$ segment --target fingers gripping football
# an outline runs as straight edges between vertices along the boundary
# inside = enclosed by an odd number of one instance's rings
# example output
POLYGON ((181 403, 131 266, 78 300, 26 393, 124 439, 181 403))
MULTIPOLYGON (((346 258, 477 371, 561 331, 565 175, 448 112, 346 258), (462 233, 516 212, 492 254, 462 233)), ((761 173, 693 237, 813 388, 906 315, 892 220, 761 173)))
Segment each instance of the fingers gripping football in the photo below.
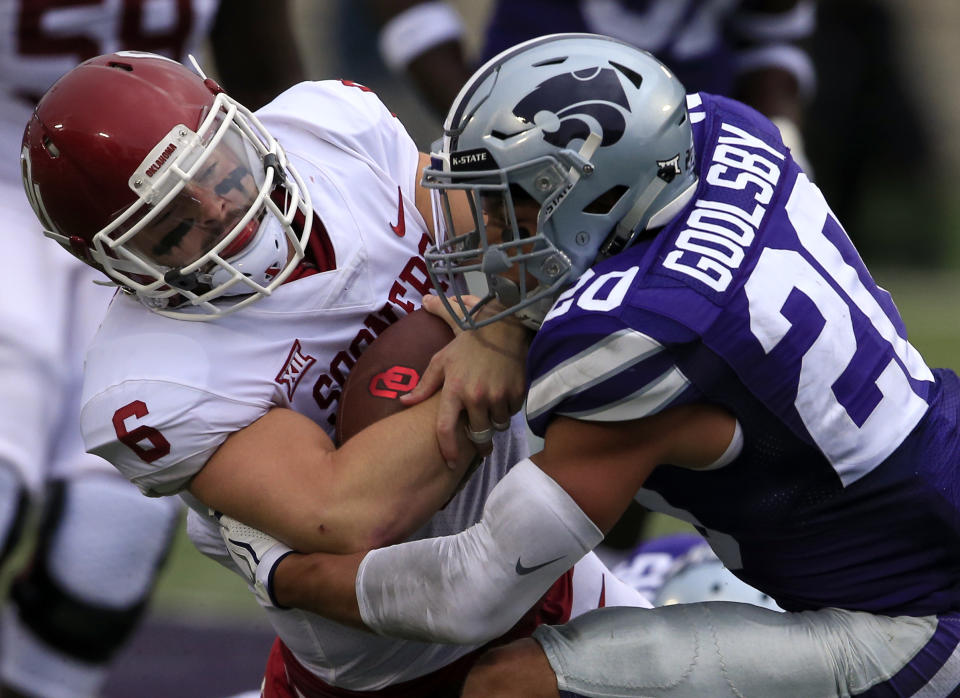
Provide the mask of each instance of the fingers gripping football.
MULTIPOLYGON (((441 451, 448 461, 455 461, 458 455, 458 438, 463 432, 461 415, 465 412, 467 417, 466 434, 482 455, 491 452, 494 432, 509 429, 511 416, 522 408, 525 384, 525 359, 530 332, 518 322, 508 319, 475 330, 458 332, 455 339, 435 354, 418 387, 402 400, 407 404, 412 404, 428 396, 442 386, 441 408, 437 419, 437 436, 441 451)), ((453 323, 440 299, 430 297, 424 299, 424 309, 453 323)))

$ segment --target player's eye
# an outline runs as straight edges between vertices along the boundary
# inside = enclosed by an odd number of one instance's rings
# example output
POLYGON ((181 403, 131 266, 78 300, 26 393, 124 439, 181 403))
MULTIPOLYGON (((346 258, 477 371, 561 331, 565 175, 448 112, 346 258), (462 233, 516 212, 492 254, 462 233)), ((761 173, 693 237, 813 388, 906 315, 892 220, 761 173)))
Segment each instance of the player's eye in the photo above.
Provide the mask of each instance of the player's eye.
POLYGON ((235 189, 242 193, 244 191, 243 180, 250 172, 244 167, 239 166, 232 170, 229 174, 216 185, 214 192, 219 196, 225 196, 231 191, 235 189))
POLYGON ((175 248, 179 246, 185 236, 194 225, 194 219, 185 219, 170 231, 156 244, 152 247, 151 251, 155 256, 160 257, 166 255, 175 248))
POLYGON ((216 161, 213 161, 205 168, 194 178, 196 182, 204 183, 208 181, 216 168, 216 161))

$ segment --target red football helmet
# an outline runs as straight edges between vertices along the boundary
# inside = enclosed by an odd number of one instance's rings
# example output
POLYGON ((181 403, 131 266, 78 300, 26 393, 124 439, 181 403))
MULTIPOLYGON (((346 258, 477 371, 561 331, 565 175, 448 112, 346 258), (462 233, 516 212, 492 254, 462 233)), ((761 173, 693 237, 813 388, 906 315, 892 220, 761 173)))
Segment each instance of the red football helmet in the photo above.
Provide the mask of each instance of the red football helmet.
POLYGON ((208 319, 232 312, 270 293, 290 275, 303 256, 314 216, 308 192, 280 146, 251 112, 224 93, 215 83, 162 56, 137 52, 121 52, 90 59, 63 76, 42 98, 25 130, 21 158, 26 193, 48 236, 134 294, 157 313, 185 319, 208 319), (292 224, 298 211, 303 222, 299 230, 292 224))

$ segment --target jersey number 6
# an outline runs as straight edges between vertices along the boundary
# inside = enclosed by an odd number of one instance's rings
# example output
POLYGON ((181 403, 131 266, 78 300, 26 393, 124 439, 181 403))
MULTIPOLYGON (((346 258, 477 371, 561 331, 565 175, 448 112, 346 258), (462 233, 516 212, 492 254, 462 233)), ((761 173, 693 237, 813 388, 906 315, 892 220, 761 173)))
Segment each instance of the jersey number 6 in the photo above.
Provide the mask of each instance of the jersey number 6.
POLYGON ((143 401, 136 400, 120 408, 114 413, 112 421, 118 440, 126 445, 144 461, 150 463, 169 454, 171 448, 170 444, 160 431, 153 427, 145 425, 141 425, 131 430, 127 429, 126 420, 132 417, 139 419, 149 414, 147 407, 143 401), (150 447, 145 447, 144 442, 148 443, 150 447))

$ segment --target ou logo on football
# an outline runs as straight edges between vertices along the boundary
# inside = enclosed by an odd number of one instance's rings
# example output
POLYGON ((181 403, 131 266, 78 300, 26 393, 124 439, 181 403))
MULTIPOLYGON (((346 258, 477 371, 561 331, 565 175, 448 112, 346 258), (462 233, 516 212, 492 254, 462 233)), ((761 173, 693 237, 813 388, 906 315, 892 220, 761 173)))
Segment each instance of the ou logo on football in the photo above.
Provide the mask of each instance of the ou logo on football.
POLYGON ((371 395, 388 399, 396 399, 402 393, 409 392, 415 388, 419 380, 419 374, 413 368, 397 365, 373 376, 369 385, 369 391, 371 395))

